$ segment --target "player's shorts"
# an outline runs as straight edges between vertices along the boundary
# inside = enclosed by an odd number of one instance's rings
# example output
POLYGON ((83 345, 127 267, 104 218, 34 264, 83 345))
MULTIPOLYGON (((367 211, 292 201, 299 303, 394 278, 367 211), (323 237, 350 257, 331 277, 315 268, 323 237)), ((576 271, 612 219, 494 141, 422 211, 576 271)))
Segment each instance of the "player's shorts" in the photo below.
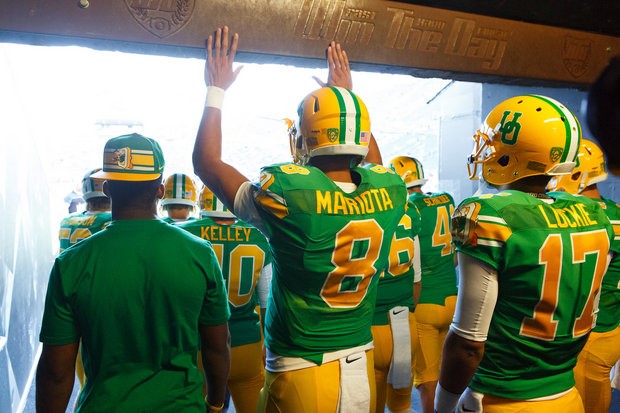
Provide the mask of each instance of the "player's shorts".
MULTIPOLYGON (((341 370, 341 360, 333 360, 322 365, 281 372, 274 372, 266 371, 266 377, 265 384, 261 391, 257 413, 273 413, 292 412, 299 413, 338 412, 341 382, 340 378, 341 370)), ((365 365, 366 376, 355 378, 367 382, 370 392, 370 397, 368 405, 371 413, 375 413, 375 383, 373 371, 374 365, 373 350, 366 350, 365 365)))
POLYGON ((414 377, 414 384, 416 387, 423 383, 434 382, 438 380, 444 341, 455 312, 456 296, 447 296, 443 306, 435 304, 417 304, 415 312, 419 342, 419 347, 416 353, 416 357, 414 377))
POLYGON ((262 349, 262 341, 240 346, 231 347, 231 368, 228 381, 229 391, 237 413, 255 413, 260 391, 264 383, 265 377, 262 349))

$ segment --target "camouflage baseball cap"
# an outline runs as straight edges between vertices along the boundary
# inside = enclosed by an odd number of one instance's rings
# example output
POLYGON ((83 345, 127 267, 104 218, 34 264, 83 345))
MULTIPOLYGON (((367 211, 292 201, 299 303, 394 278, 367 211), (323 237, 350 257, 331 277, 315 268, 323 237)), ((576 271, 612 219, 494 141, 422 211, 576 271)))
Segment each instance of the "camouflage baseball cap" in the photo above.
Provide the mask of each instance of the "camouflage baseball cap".
POLYGON ((104 149, 103 164, 103 169, 91 176, 95 178, 101 178, 110 180, 129 181, 148 181, 157 179, 162 175, 165 163, 161 148, 155 140, 148 138, 136 133, 116 137, 109 140, 106 144, 104 149))

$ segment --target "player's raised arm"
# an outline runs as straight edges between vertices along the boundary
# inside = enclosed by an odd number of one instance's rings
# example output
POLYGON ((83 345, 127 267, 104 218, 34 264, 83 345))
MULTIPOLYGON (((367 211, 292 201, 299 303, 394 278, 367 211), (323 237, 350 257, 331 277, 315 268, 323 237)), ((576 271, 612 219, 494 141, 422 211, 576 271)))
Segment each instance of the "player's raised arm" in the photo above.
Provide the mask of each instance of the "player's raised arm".
POLYGON ((238 44, 238 33, 229 36, 228 26, 224 26, 208 37, 206 47, 205 81, 207 86, 207 97, 196 139, 193 154, 194 171, 201 179, 229 209, 233 210, 234 199, 240 185, 248 179, 235 168, 222 160, 222 130, 221 126, 222 114, 222 108, 225 92, 235 80, 242 67, 232 70, 238 44))

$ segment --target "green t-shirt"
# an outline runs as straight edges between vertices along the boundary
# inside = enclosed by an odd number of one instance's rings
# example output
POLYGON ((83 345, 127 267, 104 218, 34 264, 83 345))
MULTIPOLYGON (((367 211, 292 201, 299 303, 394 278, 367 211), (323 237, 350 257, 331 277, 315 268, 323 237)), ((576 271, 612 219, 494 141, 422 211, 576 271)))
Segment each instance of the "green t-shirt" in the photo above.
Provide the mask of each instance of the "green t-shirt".
POLYGON ((224 325, 229 317, 224 280, 210 243, 156 219, 152 220, 114 220, 103 230, 70 248, 57 257, 50 276, 40 336, 40 340, 49 345, 63 345, 82 341, 82 357, 87 379, 78 399, 78 412, 110 412, 185 411, 204 412, 205 406, 202 391, 203 376, 195 364, 199 341, 198 324, 224 325))
POLYGON ((421 252, 414 249, 414 238, 419 233, 421 224, 419 211, 413 203, 409 202, 407 211, 401 219, 394 235, 391 245, 389 261, 389 268, 381 274, 378 284, 376 303, 372 325, 387 325, 389 321, 389 310, 397 306, 408 306, 410 312, 414 312, 413 288, 415 273, 413 266, 414 257, 421 252))
POLYGON ((180 224, 179 227, 210 241, 220 264, 224 278, 227 284, 229 306, 231 313, 229 328, 232 347, 258 342, 261 338, 260 319, 256 311, 258 300, 255 289, 262 269, 272 261, 267 240, 258 229, 242 221, 238 221, 230 225, 218 224, 209 217, 180 224))
POLYGON ((85 212, 73 213, 61 220, 59 232, 59 241, 60 245, 59 252, 61 252, 80 241, 89 237, 93 234, 105 228, 111 220, 111 213, 102 211, 94 212, 83 211, 85 212))
POLYGON ((457 279, 454 261, 454 251, 451 232, 451 217, 454 211, 454 201, 451 195, 445 192, 431 193, 422 193, 414 192, 408 197, 417 207, 420 212, 422 225, 419 236, 421 252, 422 286, 419 303, 444 305, 446 297, 457 295, 457 279))
POLYGON ((492 195, 485 195, 464 200, 453 216, 453 238, 459 252, 467 254, 487 263, 498 271, 498 295, 489 329, 483 358, 470 384, 471 388, 482 393, 517 399, 531 399, 555 394, 568 390, 574 385, 573 370, 578 355, 586 341, 594 322, 595 297, 600 288, 613 231, 606 216, 598 204, 590 199, 557 192, 548 194, 556 200, 550 204, 525 193, 511 190, 492 195))
POLYGON ((359 179, 357 189, 351 193, 344 192, 317 167, 282 164, 263 168, 261 176, 261 188, 255 188, 255 202, 268 238, 273 256, 273 276, 265 323, 266 331, 265 342, 270 351, 282 356, 302 357, 320 364, 323 353, 346 349, 367 344, 373 340, 370 329, 376 296, 376 286, 380 273, 387 267, 391 240, 398 224, 405 211, 406 189, 401 179, 383 166, 371 164, 353 169, 351 173, 359 179))
MULTIPOLYGON (((599 301, 599 310, 596 320, 596 325, 593 331, 601 333, 610 331, 616 328, 620 323, 620 253, 616 253, 613 258, 603 279, 601 294, 599 301)), ((612 244, 612 250, 616 251, 620 251, 620 205, 609 199, 602 198, 597 200, 608 217, 614 230, 614 240, 612 244)))

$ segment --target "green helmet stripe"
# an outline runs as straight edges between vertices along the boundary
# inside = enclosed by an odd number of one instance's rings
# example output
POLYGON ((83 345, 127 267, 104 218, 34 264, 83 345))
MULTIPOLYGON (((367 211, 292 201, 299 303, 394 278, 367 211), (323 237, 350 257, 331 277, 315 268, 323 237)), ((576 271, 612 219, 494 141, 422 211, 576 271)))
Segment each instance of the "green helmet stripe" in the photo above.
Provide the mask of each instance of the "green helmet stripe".
POLYGON ((559 102, 553 99, 538 95, 530 95, 533 97, 541 100, 552 106, 558 113, 562 117, 566 118, 565 127, 565 136, 566 136, 564 148, 560 163, 565 163, 568 159, 572 163, 576 158, 580 146, 581 136, 581 130, 573 114, 559 102), (572 139, 573 135, 572 128, 576 128, 578 134, 576 139, 572 139))
POLYGON ((359 144, 360 136, 360 128, 361 112, 357 98, 347 89, 336 87, 329 87, 334 93, 338 101, 339 106, 340 118, 339 143, 342 144, 359 144), (351 122, 355 122, 354 128, 348 127, 351 122), (355 114, 353 120, 350 114, 355 114))

